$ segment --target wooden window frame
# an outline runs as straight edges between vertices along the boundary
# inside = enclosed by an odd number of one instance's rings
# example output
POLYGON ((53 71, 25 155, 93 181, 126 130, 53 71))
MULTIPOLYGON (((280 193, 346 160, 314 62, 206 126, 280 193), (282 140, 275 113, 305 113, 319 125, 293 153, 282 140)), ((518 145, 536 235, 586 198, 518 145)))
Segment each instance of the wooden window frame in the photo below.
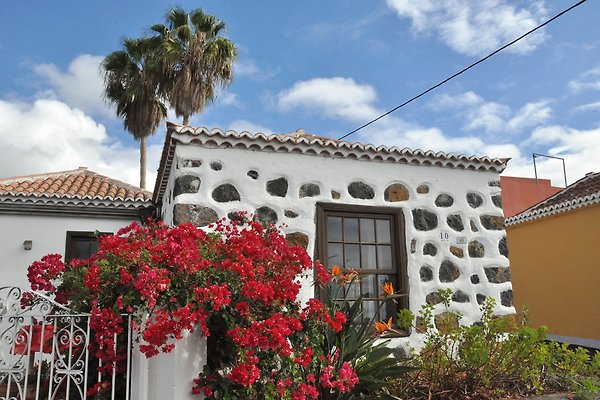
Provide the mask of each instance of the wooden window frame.
MULTIPOLYGON (((321 260, 326 260, 323 264, 327 268, 327 226, 326 219, 328 215, 356 218, 364 217, 369 218, 373 218, 373 216, 384 216, 391 220, 391 233, 392 259, 395 266, 394 270, 397 277, 397 281, 393 283, 396 290, 405 295, 397 299, 398 305, 398 309, 409 309, 409 293, 405 228, 405 222, 402 208, 359 205, 351 204, 328 203, 318 202, 316 210, 316 253, 315 258, 321 260)), ((360 269, 360 272, 371 273, 381 272, 381 270, 360 269)), ((321 297, 318 287, 315 285, 315 295, 317 298, 321 297)))

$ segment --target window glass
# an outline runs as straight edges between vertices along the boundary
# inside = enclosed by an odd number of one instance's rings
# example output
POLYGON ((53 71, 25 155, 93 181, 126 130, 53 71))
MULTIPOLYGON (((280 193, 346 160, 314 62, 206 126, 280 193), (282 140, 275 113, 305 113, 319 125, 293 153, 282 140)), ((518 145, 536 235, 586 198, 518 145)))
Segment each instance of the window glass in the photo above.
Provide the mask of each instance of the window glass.
POLYGON ((341 295, 345 293, 346 299, 355 299, 363 295, 363 319, 375 318, 387 321, 390 317, 395 318, 401 302, 406 307, 406 301, 384 301, 383 283, 391 283, 397 292, 402 286, 400 277, 404 275, 400 262, 397 258, 400 234, 399 230, 404 228, 400 225, 401 215, 392 209, 389 214, 379 208, 377 212, 369 212, 369 207, 333 205, 329 208, 320 205, 320 214, 319 223, 326 223, 326 229, 318 231, 326 236, 318 238, 320 251, 325 252, 320 256, 322 261, 326 259, 327 266, 331 268, 334 264, 340 266, 345 274, 355 269, 360 275, 352 284, 347 282, 343 284, 333 283, 328 286, 334 296, 336 291, 341 295))

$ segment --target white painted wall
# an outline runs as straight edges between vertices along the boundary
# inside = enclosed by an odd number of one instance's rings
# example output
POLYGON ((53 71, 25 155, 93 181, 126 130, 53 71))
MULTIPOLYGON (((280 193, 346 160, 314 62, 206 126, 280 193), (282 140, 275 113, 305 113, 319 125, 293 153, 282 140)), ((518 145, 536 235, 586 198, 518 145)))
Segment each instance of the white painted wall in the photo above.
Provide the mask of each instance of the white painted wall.
MULTIPOLYGON (((197 204, 213 208, 223 218, 231 211, 244 210, 252 211, 266 205, 278 212, 279 224, 284 223, 286 232, 303 232, 309 236, 309 253, 314 254, 316 235, 315 215, 317 202, 327 202, 400 208, 404 215, 406 226, 406 242, 411 310, 416 313, 425 302, 426 295, 442 288, 461 290, 470 296, 470 303, 453 303, 451 308, 464 314, 462 322, 467 324, 479 320, 480 314, 476 293, 494 297, 497 301, 496 312, 500 314, 514 313, 514 308, 500 306, 500 292, 511 289, 511 283, 492 284, 487 281, 483 268, 487 266, 508 267, 508 259, 499 253, 498 242, 505 234, 504 230, 497 231, 485 230, 478 219, 483 214, 502 216, 502 210, 492 204, 490 196, 499 194, 501 189, 488 183, 499 180, 499 173, 428 166, 415 166, 388 162, 370 161, 229 148, 223 149, 180 143, 177 147, 170 181, 165 193, 165 198, 172 192, 175 178, 184 175, 194 175, 201 178, 199 193, 181 194, 174 199, 164 198, 162 214, 165 222, 172 223, 174 203, 197 204), (430 231, 419 231, 414 228, 411 210, 415 208, 425 208, 438 214, 438 228, 430 231), (241 194, 241 201, 222 203, 214 201, 211 195, 213 188, 224 183, 232 183, 241 194), (371 200, 354 199, 348 194, 347 187, 351 181, 363 181, 375 188, 375 198, 371 200), (461 276, 453 283, 441 283, 438 278, 438 269, 443 259, 449 259, 461 269, 461 276), (384 200, 384 191, 391 183, 401 183, 409 189, 410 197, 408 201, 391 203, 384 200), (286 177, 289 183, 287 197, 271 197, 266 190, 266 181, 286 177), (477 240, 486 246, 485 258, 468 258, 466 244, 457 244, 457 237, 466 237, 467 241, 477 240), (309 182, 320 185, 321 195, 314 197, 297 198, 300 185, 309 182), (446 215, 457 213, 462 216, 465 230, 459 233, 446 226, 446 215), (454 204, 447 208, 437 207, 434 202, 439 193, 447 193, 453 196, 454 204), (467 192, 476 192, 484 198, 483 204, 475 210, 466 203, 467 192), (421 282, 419 272, 422 265, 431 265, 435 278, 429 282, 421 282), (177 167, 177 159, 199 159, 203 164, 199 167, 177 167), (423 255, 422 248, 427 241, 433 243, 439 248, 436 256, 423 255), (449 252, 450 244, 462 248, 466 256, 460 260, 449 252), (421 183, 429 186, 429 194, 417 194, 416 189, 421 183), (210 168, 210 161, 220 161, 223 167, 219 172, 210 168), (286 208, 300 215, 294 219, 283 217, 286 208), (443 243, 439 240, 441 231, 449 232, 449 241, 443 243), (472 274, 478 274, 481 282, 474 286, 469 279, 472 274), (259 171, 259 177, 256 181, 247 176, 249 170, 259 171), (479 232, 473 232, 468 225, 471 219, 475 221, 479 232), (331 189, 342 194, 339 200, 332 200, 331 189), (410 253, 412 239, 416 240, 416 252, 410 253)), ((305 280, 301 295, 305 299, 314 295, 310 280, 305 280)), ((440 303, 435 310, 440 313, 443 307, 440 303)), ((413 334, 413 345, 418 338, 413 334)))
POLYGON ((29 288, 27 277, 27 268, 34 261, 38 260, 43 256, 50 253, 59 253, 64 256, 66 244, 66 231, 86 231, 115 232, 119 229, 131 223, 135 219, 117 218, 100 218, 65 216, 37 215, 0 214, 0 286, 20 286, 24 288, 29 288), (31 250, 23 250, 23 243, 26 239, 33 242, 31 250))

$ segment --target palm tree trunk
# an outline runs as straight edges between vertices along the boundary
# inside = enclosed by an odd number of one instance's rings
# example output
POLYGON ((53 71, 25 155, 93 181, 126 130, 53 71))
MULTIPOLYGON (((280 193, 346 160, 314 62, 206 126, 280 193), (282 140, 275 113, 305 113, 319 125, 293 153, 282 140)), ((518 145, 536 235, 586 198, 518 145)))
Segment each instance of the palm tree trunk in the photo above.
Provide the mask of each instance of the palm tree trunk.
POLYGON ((183 120, 183 125, 187 126, 188 124, 189 126, 189 117, 188 115, 184 115, 183 120))
POLYGON ((146 138, 145 136, 140 138, 140 186, 143 190, 144 189, 146 188, 146 138))

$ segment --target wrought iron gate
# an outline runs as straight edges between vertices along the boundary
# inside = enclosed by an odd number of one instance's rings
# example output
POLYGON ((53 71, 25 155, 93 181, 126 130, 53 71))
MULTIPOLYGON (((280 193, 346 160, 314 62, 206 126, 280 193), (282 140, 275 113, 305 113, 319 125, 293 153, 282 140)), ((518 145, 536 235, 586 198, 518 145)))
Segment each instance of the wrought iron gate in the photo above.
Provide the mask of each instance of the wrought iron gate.
MULTIPOLYGON (((90 314, 75 313, 62 305, 38 293, 28 292, 16 287, 0 287, 0 400, 21 400, 30 399, 41 400, 86 399, 86 392, 103 380, 107 380, 107 376, 102 377, 96 372, 99 362, 90 351, 90 314)), ((111 384, 102 398, 121 399, 129 399, 130 394, 131 348, 131 329, 128 328, 120 339, 115 336, 115 342, 124 347, 126 356, 122 373, 113 367, 112 374, 109 378, 111 384)), ((130 328, 131 316, 126 316, 130 328)))

